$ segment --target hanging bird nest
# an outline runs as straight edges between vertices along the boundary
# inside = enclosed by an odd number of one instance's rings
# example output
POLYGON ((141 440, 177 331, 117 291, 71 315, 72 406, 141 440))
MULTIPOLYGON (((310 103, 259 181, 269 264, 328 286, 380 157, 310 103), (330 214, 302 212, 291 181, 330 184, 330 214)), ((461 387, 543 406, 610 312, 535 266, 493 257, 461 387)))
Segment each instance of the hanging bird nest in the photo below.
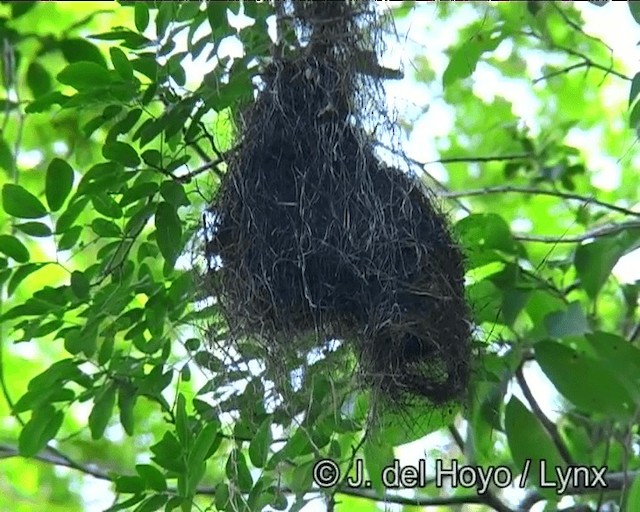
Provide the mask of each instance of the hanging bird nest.
POLYGON ((358 16, 371 11, 369 2, 294 2, 294 15, 309 41, 297 54, 275 59, 265 68, 258 97, 239 117, 239 147, 228 163, 227 172, 210 210, 214 221, 206 247, 212 291, 230 327, 231 339, 254 339, 277 358, 288 351, 305 352, 333 337, 350 343, 366 383, 393 398, 425 397, 436 405, 462 398, 468 386, 471 353, 469 311, 464 296, 462 254, 448 230, 446 217, 434 206, 433 198, 413 178, 382 163, 374 151, 374 140, 366 128, 372 124, 371 106, 379 99, 380 78, 358 71, 356 55, 363 55, 364 27, 358 16))

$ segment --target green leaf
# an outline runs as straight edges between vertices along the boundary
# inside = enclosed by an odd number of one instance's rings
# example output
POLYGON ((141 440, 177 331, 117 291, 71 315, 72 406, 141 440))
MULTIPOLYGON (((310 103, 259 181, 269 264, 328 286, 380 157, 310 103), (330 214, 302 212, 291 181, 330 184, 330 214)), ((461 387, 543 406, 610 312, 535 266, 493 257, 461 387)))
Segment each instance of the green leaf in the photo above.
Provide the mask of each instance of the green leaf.
POLYGON ((156 234, 158 247, 169 266, 173 267, 182 249, 182 228, 181 223, 174 206, 166 202, 160 202, 157 207, 155 217, 156 234))
POLYGON ((252 438, 249 447, 248 452, 251 462, 255 467, 260 468, 265 466, 271 445, 272 441, 272 436, 271 427, 272 421, 270 417, 267 417, 261 424, 252 438))
POLYGON ((176 432, 182 445, 186 447, 190 445, 191 437, 186 410, 186 401, 182 393, 177 396, 175 417, 176 419, 176 432))
POLYGON ((132 146, 126 143, 118 141, 114 141, 106 144, 102 149, 102 153, 105 158, 119 163, 126 167, 134 168, 139 166, 140 162, 140 159, 137 152, 132 146))
POLYGON ((20 263, 27 263, 30 258, 30 254, 28 250, 16 237, 9 235, 0 235, 0 251, 17 262, 20 263))
POLYGON ((17 229, 30 236, 35 237, 48 237, 52 235, 51 229, 45 224, 38 222, 28 222, 14 225, 17 229))
POLYGON ((189 453, 187 465, 190 467, 195 466, 203 463, 210 454, 210 450, 214 443, 218 435, 219 427, 216 423, 212 423, 206 425, 198 434, 189 453))
POLYGON ((143 479, 137 476, 118 476, 115 481, 115 490, 117 493, 134 494, 140 493, 144 491, 145 487, 143 479))
POLYGON ((226 2, 207 2, 206 6, 207 16, 209 23, 211 28, 214 32, 222 26, 227 25, 227 9, 229 4, 226 2))
POLYGON ((57 75, 57 79, 60 83, 73 87, 79 91, 100 87, 110 84, 112 81, 111 73, 102 66, 93 62, 81 61, 70 64, 57 75))
POLYGON ((631 14, 636 22, 636 23, 640 24, 640 5, 635 1, 629 1, 627 3, 629 7, 631 14))
POLYGON ((12 150, 4 139, 0 133, 0 168, 3 168, 11 177, 14 165, 14 160, 12 150))
POLYGON ((31 419, 27 422, 20 433, 18 443, 18 447, 21 455, 25 457, 30 457, 35 455, 43 449, 49 441, 55 437, 62 423, 64 415, 61 411, 57 410, 51 405, 46 405, 33 411, 31 419))
POLYGON ((41 218, 47 214, 47 210, 38 198, 22 187, 18 185, 10 184, 4 184, 2 191, 3 208, 6 213, 15 217, 32 219, 41 218))
POLYGON ((629 102, 629 107, 630 109, 637 98, 640 91, 640 72, 638 72, 633 77, 630 89, 629 102))
POLYGON ((610 371, 602 364, 586 354, 584 350, 578 351, 558 343, 550 341, 540 341, 535 346, 536 360, 545 374, 564 397, 582 410, 608 417, 621 418, 630 418, 634 412, 633 401, 626 389, 619 381, 615 372, 610 371))
POLYGON ((148 488, 160 492, 164 492, 167 490, 167 486, 165 477, 155 466, 144 464, 136 464, 136 470, 145 483, 148 488))
POLYGON ((57 244, 58 251, 63 251, 68 250, 75 246, 82 232, 82 226, 75 226, 64 232, 57 244))
POLYGON ((506 407, 505 414, 505 430, 509 447, 514 463, 519 470, 529 466, 527 482, 531 482, 538 487, 541 493, 550 498, 555 497, 555 490, 547 487, 541 487, 541 460, 545 465, 545 480, 555 482, 557 478, 554 468, 561 468, 566 465, 560 456, 551 438, 541 425, 537 417, 526 408, 519 399, 514 396, 510 400, 506 407))
POLYGON ((120 410, 120 423, 128 435, 132 436, 134 432, 134 423, 133 410, 136 404, 136 399, 137 397, 135 389, 130 386, 120 386, 118 389, 118 407, 120 410))
POLYGON ((70 165, 65 161, 55 157, 48 166, 46 177, 45 192, 46 197, 50 210, 54 212, 59 210, 62 206, 73 187, 74 173, 70 165))
POLYGON ((160 187, 160 192, 163 198, 169 203, 173 204, 177 208, 180 206, 186 206, 190 204, 190 202, 185 193, 183 185, 173 180, 165 180, 160 187))
POLYGON ((79 299, 85 299, 89 296, 90 290, 90 283, 85 274, 79 271, 73 271, 71 275, 70 281, 70 285, 73 292, 79 299))
POLYGON ((92 439, 97 440, 102 438, 107 425, 112 415, 116 397, 116 388, 111 384, 106 384, 98 393, 94 401, 94 405, 89 417, 88 421, 92 439))
POLYGON ((43 264, 37 264, 32 263, 23 265, 15 269, 14 270, 11 278, 7 287, 7 291, 8 297, 12 295, 22 281, 35 271, 42 268, 43 264))
POLYGON ((138 31, 142 33, 147 27, 149 23, 149 12, 148 8, 144 3, 140 2, 134 2, 134 15, 135 25, 138 31))
POLYGON ((183 457, 183 452, 182 447, 174 435, 170 432, 165 432, 165 433, 161 441, 152 446, 150 449, 154 456, 152 460, 161 467, 177 473, 183 473, 185 470, 185 461, 183 457))
POLYGON ((92 195, 91 199, 96 211, 101 214, 111 218, 121 218, 123 214, 121 207, 118 204, 111 196, 105 193, 98 193, 100 194, 92 195))
POLYGON ((457 81, 469 77, 473 73, 482 54, 488 51, 495 50, 504 37, 501 33, 490 33, 486 31, 479 31, 461 46, 455 50, 443 75, 443 85, 445 89, 457 81))
POLYGON ((596 332, 585 336, 588 345, 593 351, 593 355, 601 365, 605 366, 609 371, 617 375, 619 381, 627 390, 640 407, 640 349, 635 345, 623 338, 617 335, 601 332, 596 332))
POLYGON ((623 502, 627 505, 621 510, 632 510, 632 503, 640 503, 640 477, 636 476, 631 484, 628 488, 628 491, 623 502))
POLYGON ((133 68, 131 64, 124 53, 120 48, 116 47, 110 47, 110 54, 111 58, 114 68, 122 78, 127 81, 131 81, 134 77, 133 68))
POLYGON ((49 92, 52 88, 51 77, 47 70, 39 62, 35 61, 29 65, 27 72, 27 84, 35 98, 42 96, 49 92))
POLYGON ((585 334, 591 330, 589 326, 588 321, 580 303, 577 300, 568 305, 567 311, 554 312, 549 314, 545 319, 545 326, 550 337, 555 338, 562 338, 570 336, 577 336, 585 334))
POLYGON ((393 463, 394 457, 394 453, 393 446, 381 439, 376 439, 368 438, 364 445, 364 455, 368 478, 371 482, 374 489, 382 495, 386 487, 382 481, 383 468, 393 463))
POLYGON ((596 297, 602 287, 611 275, 612 270, 620 258, 631 250, 637 248, 640 241, 640 229, 628 229, 614 236, 602 237, 591 243, 580 245, 576 250, 574 258, 574 264, 583 288, 592 300, 596 297))
POLYGON ((245 457, 241 450, 234 448, 230 454, 226 466, 226 476, 232 481, 236 482, 241 492, 249 493, 253 485, 253 480, 247 465, 245 457))
POLYGON ((106 70, 106 62, 101 52, 96 46, 85 39, 75 38, 70 39, 62 39, 59 44, 64 57, 69 63, 84 62, 94 63, 106 70))
POLYGON ((91 226, 92 230, 98 235, 103 238, 119 238, 123 235, 120 229, 115 223, 102 218, 97 218, 92 221, 91 226))

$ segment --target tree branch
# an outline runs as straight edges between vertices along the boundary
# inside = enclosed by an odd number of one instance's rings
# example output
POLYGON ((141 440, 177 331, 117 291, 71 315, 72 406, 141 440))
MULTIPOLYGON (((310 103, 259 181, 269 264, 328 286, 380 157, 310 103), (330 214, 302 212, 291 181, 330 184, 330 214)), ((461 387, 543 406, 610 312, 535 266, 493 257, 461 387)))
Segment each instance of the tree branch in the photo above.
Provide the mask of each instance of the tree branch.
POLYGON ((527 383, 523 373, 523 366, 521 363, 515 372, 516 379, 525 397, 529 403, 533 412, 538 418, 549 435, 561 456, 567 465, 573 465, 574 463, 573 459, 560 435, 554 423, 549 420, 539 406, 532 393, 527 383))
POLYGON ((607 224, 585 232, 579 235, 571 236, 546 236, 523 234, 518 234, 513 237, 517 240, 522 241, 545 243, 555 244, 562 243, 579 243, 590 239, 613 235, 623 232, 629 229, 636 229, 640 228, 640 221, 629 221, 616 224, 607 224))
MULTIPOLYGON (((387 503, 400 505, 429 507, 453 505, 476 504, 488 506, 499 512, 507 512, 511 510, 501 503, 495 503, 490 495, 482 495, 472 494, 460 496, 438 497, 417 497, 409 498, 388 493, 380 496, 372 490, 348 487, 341 490, 339 494, 362 498, 381 503, 387 503)), ((31 458, 45 463, 73 469, 102 480, 115 481, 115 476, 110 476, 106 470, 93 466, 83 465, 71 459, 54 448, 48 447, 31 458)), ((640 475, 640 471, 633 471, 626 475, 622 472, 604 475, 604 479, 607 485, 604 489, 596 487, 570 487, 565 495, 587 495, 605 491, 620 491, 623 487, 626 478, 629 483, 640 475)), ((545 499, 538 491, 533 491, 526 496, 517 509, 522 510, 528 510, 536 503, 545 499)), ((20 456, 18 449, 12 446, 0 445, 0 460, 20 456)), ((201 487, 196 490, 196 494, 204 496, 215 496, 215 487, 201 487)), ((322 493, 323 489, 313 488, 308 492, 317 493, 322 493)), ((172 495, 177 493, 176 488, 169 488, 167 492, 172 495)), ((294 493, 291 489, 283 488, 281 492, 289 494, 294 493)))
POLYGON ((522 194, 551 196, 571 200, 579 201, 587 205, 594 204, 619 213, 630 216, 640 217, 640 211, 635 211, 609 203, 594 198, 571 193, 552 190, 507 185, 505 186, 499 186, 441 193, 440 196, 446 198, 456 198, 505 193, 518 193, 522 194))

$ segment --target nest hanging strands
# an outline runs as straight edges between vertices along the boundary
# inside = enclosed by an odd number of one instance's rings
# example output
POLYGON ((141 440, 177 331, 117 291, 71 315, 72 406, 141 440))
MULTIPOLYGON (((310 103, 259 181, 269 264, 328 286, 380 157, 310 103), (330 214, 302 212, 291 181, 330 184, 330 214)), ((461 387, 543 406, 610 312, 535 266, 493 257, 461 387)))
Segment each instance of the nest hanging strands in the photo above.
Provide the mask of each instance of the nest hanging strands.
POLYGON ((379 100, 380 78, 362 56, 374 55, 375 8, 369 1, 304 2, 293 2, 293 15, 305 44, 290 56, 275 58, 263 72, 263 86, 254 103, 241 116, 239 149, 229 162, 227 173, 211 209, 215 219, 213 234, 207 245, 207 259, 221 262, 209 271, 217 299, 235 338, 249 337, 260 342, 269 353, 290 349, 307 351, 331 336, 350 342, 367 384, 395 399, 425 397, 436 405, 461 398, 467 390, 470 368, 470 326, 464 294, 462 254, 450 236, 444 216, 435 208, 429 195, 401 171, 384 166, 374 153, 373 144, 364 127, 372 124, 372 107, 379 100))

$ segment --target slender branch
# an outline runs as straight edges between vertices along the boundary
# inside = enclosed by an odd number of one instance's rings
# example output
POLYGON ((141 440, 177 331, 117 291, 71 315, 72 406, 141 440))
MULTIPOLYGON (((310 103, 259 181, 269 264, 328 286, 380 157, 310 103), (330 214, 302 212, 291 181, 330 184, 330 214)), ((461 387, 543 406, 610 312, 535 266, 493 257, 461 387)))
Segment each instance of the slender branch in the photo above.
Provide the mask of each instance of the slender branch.
POLYGON ((616 224, 607 224, 585 232, 579 235, 571 236, 547 236, 523 234, 514 235, 515 240, 523 241, 556 244, 561 243, 579 243, 590 239, 613 235, 623 232, 627 230, 640 228, 640 221, 629 221, 616 224))
MULTIPOLYGON (((485 505, 500 511, 505 511, 511 510, 498 508, 487 495, 472 495, 441 497, 419 497, 409 498, 387 493, 381 496, 371 490, 346 487, 339 494, 362 498, 377 502, 411 506, 433 507, 438 506, 473 504, 485 505)), ((96 467, 79 464, 57 450, 48 447, 32 458, 48 464, 70 468, 102 480, 114 481, 116 476, 110 476, 107 471, 96 467)), ((621 491, 625 477, 624 473, 614 473, 603 476, 607 486, 604 490, 609 491, 621 491)), ((536 503, 545 499, 538 491, 531 491, 521 503, 517 510, 528 510, 536 503)), ((603 489, 598 487, 579 487, 569 487, 565 495, 587 495, 599 492, 603 489)), ((6 445, 0 445, 0 460, 13 457, 20 456, 17 448, 6 445)), ((196 494, 204 496, 215 496, 215 488, 209 487, 201 487, 196 490, 196 494)), ((640 476, 640 470, 626 474, 629 482, 640 476)), ((322 489, 312 488, 309 492, 320 493, 322 489)), ((177 493, 176 489, 169 488, 167 492, 171 494, 177 493)), ((281 491, 288 494, 292 493, 291 489, 285 488, 281 491)))
POLYGON ((581 195, 553 190, 507 185, 505 186, 499 186, 450 192, 439 194, 443 198, 456 198, 505 193, 516 193, 534 195, 543 195, 578 201, 588 204, 594 204, 610 210, 630 216, 640 217, 640 211, 635 211, 609 203, 599 200, 595 198, 581 195))
MULTIPOLYGON (((640 471, 633 471, 625 473, 623 472, 611 473, 603 475, 603 479, 607 487, 599 486, 591 486, 588 481, 586 485, 575 486, 569 485, 564 495, 569 496, 581 496, 597 494, 604 492, 620 492, 623 488, 625 484, 625 479, 628 484, 632 483, 635 479, 640 477, 640 471)), ((546 499, 536 490, 531 490, 518 505, 517 510, 529 510, 537 503, 546 499)))
POLYGON ((449 157, 431 161, 420 163, 420 165, 425 166, 438 163, 444 164, 453 163, 473 163, 482 162, 503 161, 507 161, 531 158, 533 155, 529 153, 524 153, 522 154, 499 155, 487 156, 457 157, 449 157))
POLYGON ((523 365, 521 364, 516 371, 516 379, 525 397, 529 403, 534 413, 538 418, 550 436, 555 446, 567 465, 574 465, 573 459, 560 435, 554 423, 549 420, 540 408, 531 391, 527 383, 523 373, 523 365))

